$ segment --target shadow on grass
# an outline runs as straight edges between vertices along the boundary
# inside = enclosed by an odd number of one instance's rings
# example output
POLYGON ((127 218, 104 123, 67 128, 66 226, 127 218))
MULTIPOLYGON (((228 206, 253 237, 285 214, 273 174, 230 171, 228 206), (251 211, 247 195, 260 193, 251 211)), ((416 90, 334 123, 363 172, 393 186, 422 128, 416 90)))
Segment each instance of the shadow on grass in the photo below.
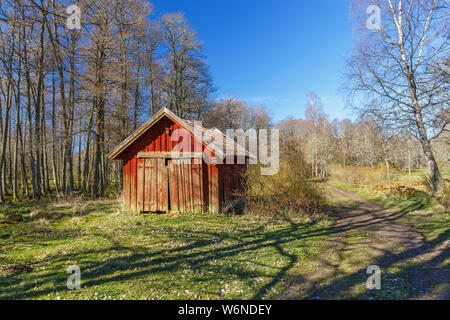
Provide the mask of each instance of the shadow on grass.
MULTIPOLYGON (((265 232, 261 228, 236 234, 216 232, 192 231, 178 232, 172 237, 190 239, 190 243, 180 247, 167 250, 150 250, 143 246, 124 246, 105 235, 111 243, 109 247, 99 250, 87 250, 71 254, 48 257, 43 261, 38 261, 36 265, 42 265, 49 261, 54 265, 64 266, 67 261, 84 260, 80 266, 82 270, 82 287, 91 287, 114 282, 125 282, 132 279, 138 279, 149 274, 167 273, 174 274, 186 265, 196 271, 202 271, 206 275, 195 281, 216 281, 220 278, 230 279, 229 275, 233 275, 249 283, 255 283, 255 278, 267 277, 269 273, 238 265, 219 265, 215 263, 230 257, 240 258, 240 253, 255 253, 262 249, 274 249, 283 261, 283 266, 266 265, 272 272, 268 281, 256 288, 252 296, 253 299, 262 299, 269 291, 280 283, 298 262, 298 257, 285 248, 294 241, 324 236, 338 235, 348 231, 396 220, 418 207, 412 206, 403 209, 375 219, 366 219, 350 224, 326 227, 319 227, 313 222, 306 224, 298 224, 289 220, 289 225, 280 230, 265 232), (101 253, 119 252, 120 256, 107 259, 103 261, 98 259, 101 253), (214 248, 212 246, 233 240, 235 244, 214 248)), ((0 279, 0 299, 9 299, 38 298, 59 290, 65 290, 65 281, 68 275, 63 272, 49 272, 37 278, 27 279, 27 275, 7 275, 0 279), (54 283, 54 288, 49 288, 48 283, 54 283)), ((398 257, 388 253, 377 262, 382 268, 399 260, 423 252, 415 249, 398 257)), ((337 298, 349 288, 346 278, 332 281, 324 290, 332 288, 335 293, 333 297, 337 298)), ((432 267, 437 267, 444 257, 436 257, 434 262, 430 262, 432 267)), ((258 264, 258 262, 246 257, 248 263, 258 264)), ((350 207, 343 206, 335 210, 350 210, 350 207)), ((358 277, 361 270, 347 277, 358 277)), ((436 242, 424 244, 427 246, 439 244, 437 239, 436 242)), ((300 242, 298 246, 303 246, 305 242, 300 242)), ((376 214, 381 209, 371 212, 376 214)))
POLYGON ((351 289, 356 285, 366 285, 367 278, 371 275, 366 274, 366 268, 361 268, 347 275, 343 276, 337 275, 341 272, 337 271, 333 280, 324 286, 320 286, 320 282, 324 282, 328 279, 319 279, 315 281, 317 290, 309 294, 306 298, 311 299, 318 297, 329 299, 341 299, 344 297, 354 299, 421 299, 424 297, 427 299, 450 299, 450 285, 449 280, 450 274, 449 265, 443 263, 450 257, 450 253, 448 249, 442 249, 442 243, 450 237, 450 233, 448 229, 447 231, 441 233, 439 237, 432 241, 425 242, 421 245, 396 254, 391 252, 385 251, 383 255, 371 264, 381 267, 382 273, 381 290, 366 290, 357 294, 351 294, 351 289), (409 261, 406 265, 401 267, 399 271, 387 274, 382 271, 392 266, 406 262, 409 261), (436 250, 438 253, 429 259, 413 262, 411 260, 436 250), (407 283, 402 284, 404 291, 403 293, 398 283, 399 279, 407 283), (392 282, 395 282, 396 288, 391 287, 392 282))
POLYGON ((57 220, 69 217, 80 216, 86 216, 95 212, 111 212, 111 202, 103 201, 84 202, 78 198, 74 198, 72 204, 70 201, 60 204, 51 202, 46 200, 12 203, 7 203, 0 205, 0 212, 7 217, 13 214, 21 214, 23 217, 23 221, 19 223, 29 223, 37 220, 30 216, 30 213, 36 210, 42 210, 49 213, 51 216, 50 220, 57 220))

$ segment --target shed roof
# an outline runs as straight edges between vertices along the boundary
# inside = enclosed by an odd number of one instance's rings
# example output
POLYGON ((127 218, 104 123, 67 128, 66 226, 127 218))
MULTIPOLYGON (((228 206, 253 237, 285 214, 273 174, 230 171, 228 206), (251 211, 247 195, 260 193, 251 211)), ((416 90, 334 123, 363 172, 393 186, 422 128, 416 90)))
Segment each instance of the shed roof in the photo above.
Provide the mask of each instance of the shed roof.
POLYGON ((223 158, 231 156, 244 155, 246 157, 254 159, 256 157, 245 149, 217 128, 207 129, 191 121, 182 119, 165 107, 158 112, 149 120, 140 127, 133 133, 111 151, 107 158, 114 160, 118 160, 121 153, 125 150, 149 130, 161 119, 165 116, 167 117, 188 131, 195 137, 202 141, 205 146, 215 153, 216 157, 223 158))

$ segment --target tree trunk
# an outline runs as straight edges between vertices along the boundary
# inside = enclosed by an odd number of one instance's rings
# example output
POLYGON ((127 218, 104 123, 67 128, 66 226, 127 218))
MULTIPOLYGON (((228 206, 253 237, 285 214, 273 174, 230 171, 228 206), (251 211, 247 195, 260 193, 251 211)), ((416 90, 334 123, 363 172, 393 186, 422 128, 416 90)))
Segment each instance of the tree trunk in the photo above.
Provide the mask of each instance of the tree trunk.
MULTIPOLYGON (((102 175, 103 177, 102 158, 104 127, 104 109, 105 105, 104 74, 103 65, 105 57, 105 53, 102 44, 98 44, 97 51, 95 79, 95 92, 93 108, 96 112, 96 127, 94 139, 93 169, 90 191, 92 198, 98 198, 100 183, 103 182, 102 175)), ((104 188, 103 183, 100 190, 101 195, 103 195, 104 188)))
MULTIPOLYGON (((19 200, 18 197, 18 163, 19 143, 20 139, 19 135, 20 127, 20 113, 21 81, 21 56, 19 53, 18 79, 17 84, 16 107, 15 131, 15 137, 14 160, 14 171, 13 194, 13 201, 16 202, 19 200)), ((19 44, 19 52, 20 50, 20 42, 19 44)))
POLYGON ((87 191, 87 185, 89 180, 90 162, 89 163, 90 155, 90 144, 91 134, 93 122, 94 112, 92 108, 87 129, 85 140, 84 156, 83 165, 83 180, 81 190, 81 192, 86 193, 87 191))
POLYGON ((430 140, 428 139, 427 132, 424 125, 422 112, 419 105, 417 97, 415 78, 410 72, 408 76, 408 81, 410 89, 412 102, 413 107, 414 111, 415 120, 419 135, 419 138, 424 154, 429 166, 429 171, 430 177, 432 184, 432 191, 433 195, 438 194, 442 191, 443 185, 442 187, 443 180, 437 163, 435 159, 434 154, 432 150, 430 140))

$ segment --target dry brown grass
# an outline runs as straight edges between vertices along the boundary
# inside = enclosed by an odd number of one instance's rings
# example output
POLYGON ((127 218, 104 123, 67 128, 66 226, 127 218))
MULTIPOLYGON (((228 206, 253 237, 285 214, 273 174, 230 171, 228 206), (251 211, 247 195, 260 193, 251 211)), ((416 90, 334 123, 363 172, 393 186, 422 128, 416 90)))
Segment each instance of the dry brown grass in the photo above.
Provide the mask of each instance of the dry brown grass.
MULTIPOLYGON (((443 206, 446 210, 450 210, 450 179, 444 177, 443 182, 443 190, 438 194, 433 196, 433 198, 439 205, 443 206)), ((433 192, 432 181, 431 176, 428 174, 422 174, 419 178, 420 183, 424 186, 426 191, 431 194, 433 192)))
POLYGON ((280 170, 277 175, 269 176, 261 176, 259 166, 250 167, 245 175, 247 204, 246 209, 246 213, 276 217, 288 214, 294 216, 312 217, 319 215, 323 215, 326 204, 326 199, 320 187, 314 182, 309 179, 309 170, 300 156, 293 159, 280 162, 280 170))
POLYGON ((29 231, 29 234, 36 235, 50 235, 52 232, 49 228, 50 223, 45 219, 41 219, 33 222, 29 231))
POLYGON ((382 184, 378 185, 374 188, 374 192, 383 192, 388 195, 394 197, 407 199, 412 197, 421 196, 423 195, 423 192, 409 186, 403 185, 396 183, 392 183, 394 184, 382 184))
POLYGON ((386 197, 397 198, 395 199, 406 200, 412 198, 422 198, 426 201, 431 203, 434 208, 439 211, 441 210, 448 211, 450 208, 450 180, 444 176, 443 191, 437 195, 432 195, 432 183, 429 174, 425 173, 408 175, 401 171, 390 168, 389 171, 384 167, 373 168, 357 167, 348 167, 344 168, 336 164, 329 166, 330 170, 330 179, 337 182, 358 187, 369 187, 370 193, 375 194, 382 194, 386 197))
POLYGON ((74 196, 74 198, 57 201, 50 204, 48 208, 58 210, 63 210, 68 208, 69 213, 73 216, 80 216, 86 214, 89 206, 94 202, 92 201, 87 201, 81 198, 75 198, 74 196))
POLYGON ((448 212, 450 209, 450 179, 444 179, 444 182, 443 191, 440 196, 440 199, 437 200, 447 209, 448 212))
POLYGON ((341 182, 349 184, 370 185, 375 186, 375 185, 388 184, 395 182, 401 174, 401 172, 392 168, 389 169, 389 171, 384 167, 371 168, 365 167, 346 167, 344 168, 338 165, 330 165, 329 169, 331 176, 331 178, 341 182))

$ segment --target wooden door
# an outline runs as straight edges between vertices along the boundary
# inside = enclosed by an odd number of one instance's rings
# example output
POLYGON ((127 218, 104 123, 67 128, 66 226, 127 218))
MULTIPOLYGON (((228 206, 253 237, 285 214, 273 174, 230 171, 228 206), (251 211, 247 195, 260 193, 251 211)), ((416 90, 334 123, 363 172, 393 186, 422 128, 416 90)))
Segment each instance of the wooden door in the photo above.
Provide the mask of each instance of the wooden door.
POLYGON ((223 192, 224 192, 223 197, 225 202, 229 201, 233 201, 237 199, 243 193, 242 176, 242 171, 245 166, 239 165, 223 165, 223 179, 224 183, 223 192))
POLYGON ((137 185, 138 191, 138 209, 142 212, 165 212, 169 210, 169 189, 168 168, 165 159, 160 159, 151 158, 147 159, 139 159, 138 168, 138 181, 137 185))
POLYGON ((193 161, 179 160, 169 160, 169 189, 170 207, 171 211, 185 212, 200 213, 204 212, 203 189, 203 175, 202 164, 190 163, 193 161))

